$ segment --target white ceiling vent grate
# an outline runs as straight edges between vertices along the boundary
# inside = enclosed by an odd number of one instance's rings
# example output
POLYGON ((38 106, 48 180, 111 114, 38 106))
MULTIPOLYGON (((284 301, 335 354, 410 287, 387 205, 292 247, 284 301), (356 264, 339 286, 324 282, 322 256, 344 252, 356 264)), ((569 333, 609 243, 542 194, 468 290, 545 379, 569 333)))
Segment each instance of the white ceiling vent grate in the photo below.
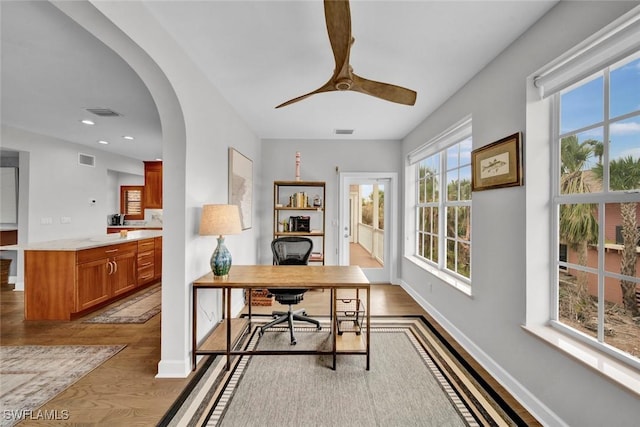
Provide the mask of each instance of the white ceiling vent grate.
POLYGON ((335 129, 334 133, 337 135, 350 135, 354 133, 354 129, 335 129))
POLYGON ((81 153, 79 153, 78 156, 78 164, 86 166, 95 167, 95 156, 81 153))
POLYGON ((86 108, 86 112, 87 111, 98 116, 105 117, 116 117, 121 116, 121 114, 112 110, 108 108, 86 108))

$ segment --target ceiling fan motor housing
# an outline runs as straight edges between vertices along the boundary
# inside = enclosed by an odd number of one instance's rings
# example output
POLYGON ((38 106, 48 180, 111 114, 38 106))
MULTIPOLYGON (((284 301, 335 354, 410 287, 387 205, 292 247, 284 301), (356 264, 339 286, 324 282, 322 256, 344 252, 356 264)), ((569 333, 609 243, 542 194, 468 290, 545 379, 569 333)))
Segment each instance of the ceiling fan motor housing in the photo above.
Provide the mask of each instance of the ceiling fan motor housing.
POLYGON ((350 89, 353 83, 354 82, 350 79, 346 78, 338 79, 335 83, 335 88, 342 91, 350 89))

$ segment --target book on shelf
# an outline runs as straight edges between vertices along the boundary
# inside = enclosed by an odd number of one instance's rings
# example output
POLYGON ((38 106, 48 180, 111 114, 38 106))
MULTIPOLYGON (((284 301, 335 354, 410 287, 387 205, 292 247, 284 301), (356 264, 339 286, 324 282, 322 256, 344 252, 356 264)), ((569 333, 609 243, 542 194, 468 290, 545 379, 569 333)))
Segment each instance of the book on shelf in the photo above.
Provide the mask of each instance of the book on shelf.
POLYGON ((299 192, 292 194, 289 198, 289 207, 300 208, 305 208, 309 207, 309 203, 308 196, 305 192, 299 192))

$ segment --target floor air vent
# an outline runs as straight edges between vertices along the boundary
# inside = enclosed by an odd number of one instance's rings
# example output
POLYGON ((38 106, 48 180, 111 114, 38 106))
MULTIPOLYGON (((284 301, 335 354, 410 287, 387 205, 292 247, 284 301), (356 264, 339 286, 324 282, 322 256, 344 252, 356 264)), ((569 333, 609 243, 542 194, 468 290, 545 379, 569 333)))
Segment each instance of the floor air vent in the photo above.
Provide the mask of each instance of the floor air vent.
POLYGON ((350 135, 354 133, 354 130, 352 129, 335 129, 334 133, 337 135, 350 135))
POLYGON ((78 164, 86 166, 95 167, 95 156, 81 153, 79 153, 78 156, 78 164))

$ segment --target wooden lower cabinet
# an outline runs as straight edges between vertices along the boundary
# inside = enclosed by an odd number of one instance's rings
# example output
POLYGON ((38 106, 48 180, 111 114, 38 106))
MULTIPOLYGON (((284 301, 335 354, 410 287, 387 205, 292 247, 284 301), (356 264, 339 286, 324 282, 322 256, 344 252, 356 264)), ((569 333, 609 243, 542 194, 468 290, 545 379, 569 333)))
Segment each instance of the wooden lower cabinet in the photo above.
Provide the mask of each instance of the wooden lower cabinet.
POLYGON ((138 284, 141 285, 148 283, 155 280, 155 242, 153 238, 138 241, 137 270, 138 284))
MULTIPOLYGON (((138 241, 124 243, 77 251, 59 251, 25 250, 25 320, 69 320, 83 315, 134 290, 139 286, 147 284, 152 281, 141 282, 138 278, 138 241)), ((152 251, 151 260, 156 255, 152 251)))
POLYGON ((130 251, 128 252, 119 254, 111 260, 113 266, 109 278, 111 290, 111 295, 116 296, 122 294, 136 288, 138 284, 136 266, 136 261, 137 251, 130 251))
POLYGON ((107 262, 104 258, 96 261, 87 262, 77 265, 77 279, 75 312, 82 311, 100 303, 106 301, 110 298, 109 270, 107 262))

